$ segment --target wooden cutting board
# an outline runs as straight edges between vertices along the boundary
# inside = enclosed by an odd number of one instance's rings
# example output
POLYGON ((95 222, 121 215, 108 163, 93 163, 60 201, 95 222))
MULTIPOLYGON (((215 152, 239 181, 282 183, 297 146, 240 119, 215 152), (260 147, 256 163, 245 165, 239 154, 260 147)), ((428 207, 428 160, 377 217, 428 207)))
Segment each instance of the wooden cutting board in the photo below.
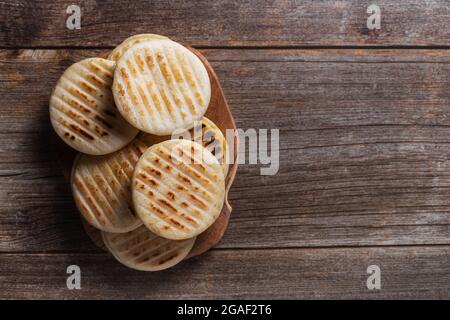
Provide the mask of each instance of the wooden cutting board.
MULTIPOLYGON (((225 200, 221 213, 212 226, 200 235, 199 235, 193 248, 186 259, 199 255, 207 251, 218 243, 223 236, 228 224, 232 208, 228 200, 228 194, 235 177, 237 169, 238 138, 235 134, 233 153, 230 157, 234 160, 230 167, 225 182, 225 200)), ((188 46, 185 46, 199 57, 207 69, 211 83, 211 99, 205 116, 214 122, 221 130, 224 135, 226 134, 226 129, 237 129, 231 112, 216 74, 206 58, 198 51, 188 46)), ((68 182, 70 180, 70 174, 73 162, 77 152, 71 148, 58 138, 55 133, 56 144, 58 151, 58 156, 61 162, 63 173, 68 182)), ((91 238, 95 239, 99 238, 95 234, 95 229, 89 228, 85 228, 91 238)), ((109 52, 104 52, 98 55, 104 58, 108 57, 109 52)))

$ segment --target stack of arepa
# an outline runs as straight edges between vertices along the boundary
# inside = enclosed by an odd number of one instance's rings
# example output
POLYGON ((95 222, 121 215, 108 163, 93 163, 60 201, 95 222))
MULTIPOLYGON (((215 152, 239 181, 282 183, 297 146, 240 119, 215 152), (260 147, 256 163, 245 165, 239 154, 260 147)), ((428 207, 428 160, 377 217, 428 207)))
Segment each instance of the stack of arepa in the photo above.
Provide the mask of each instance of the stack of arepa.
POLYGON ((75 203, 82 215, 85 230, 97 245, 108 250, 119 262, 133 269, 148 271, 162 270, 175 265, 186 257, 194 245, 197 236, 209 228, 218 217, 224 204, 225 192, 225 180, 228 170, 228 145, 222 132, 212 121, 204 117, 211 98, 211 85, 207 70, 199 58, 188 49, 164 36, 143 34, 128 38, 112 51, 107 59, 99 58, 87 58, 68 67, 56 84, 50 99, 50 117, 54 130, 63 141, 79 152, 72 167, 71 186, 75 203))

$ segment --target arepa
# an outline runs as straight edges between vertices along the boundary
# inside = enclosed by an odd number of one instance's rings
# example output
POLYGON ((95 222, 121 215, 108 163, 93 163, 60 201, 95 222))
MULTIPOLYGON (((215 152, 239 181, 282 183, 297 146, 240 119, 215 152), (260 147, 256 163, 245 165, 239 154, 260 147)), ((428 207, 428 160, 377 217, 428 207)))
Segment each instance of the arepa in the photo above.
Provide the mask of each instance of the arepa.
POLYGON ((136 165, 132 180, 132 198, 134 207, 138 215, 150 231, 162 237, 175 240, 179 240, 194 237, 206 230, 216 220, 220 213, 223 205, 225 188, 223 171, 217 159, 205 148, 199 144, 188 140, 175 139, 162 142, 152 146, 143 154, 136 165))
POLYGON ((148 145, 139 136, 124 148, 112 154, 101 156, 93 156, 80 154, 76 160, 72 169, 71 180, 72 191, 75 202, 79 210, 86 220, 94 227, 103 231, 118 233, 128 232, 140 226, 142 223, 133 210, 131 199, 131 178, 135 166, 143 152, 147 149, 148 145))
POLYGON ((124 53, 126 51, 132 46, 135 44, 145 41, 149 40, 162 39, 169 39, 166 37, 161 35, 153 34, 140 34, 129 37, 126 39, 114 49, 112 51, 108 56, 108 60, 118 61, 120 58, 124 53))
POLYGON ((199 58, 185 47, 169 39, 153 39, 132 45, 122 56, 118 61, 115 71, 112 89, 115 101, 118 109, 126 120, 137 128, 145 132, 157 135, 169 135, 177 129, 190 129, 195 121, 201 119, 207 109, 211 95, 211 87, 207 70, 199 58))
POLYGON ((113 61, 100 58, 89 58, 71 65, 63 74, 58 81, 51 95, 49 109, 52 126, 60 138, 73 148, 83 153, 94 155, 104 155, 119 150, 127 144, 137 135, 138 131, 125 121, 114 105, 111 89, 112 79, 115 65, 113 61))
POLYGON ((137 270, 146 271, 157 271, 169 268, 175 265, 184 259, 189 253, 195 242, 196 238, 178 241, 166 239, 158 236, 149 231, 144 225, 132 231, 127 233, 118 234, 102 232, 103 240, 108 249, 118 261, 126 266, 137 270))

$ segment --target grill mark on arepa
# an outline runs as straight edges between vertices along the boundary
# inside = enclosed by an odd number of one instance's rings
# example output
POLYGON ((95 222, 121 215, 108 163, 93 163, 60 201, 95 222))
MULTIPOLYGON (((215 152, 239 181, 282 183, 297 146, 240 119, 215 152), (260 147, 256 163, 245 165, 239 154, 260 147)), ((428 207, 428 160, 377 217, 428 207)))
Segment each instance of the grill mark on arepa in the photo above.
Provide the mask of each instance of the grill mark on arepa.
MULTIPOLYGON (((158 260, 168 252, 178 251, 176 250, 180 249, 176 246, 174 246, 173 242, 169 240, 162 244, 158 252, 157 249, 153 250, 150 250, 147 254, 143 254, 139 259, 135 259, 134 262, 137 263, 142 263, 152 265, 154 265, 154 262, 158 260)), ((172 260, 178 256, 178 255, 173 257, 169 260, 172 260)), ((169 261, 168 259, 166 262, 169 261)), ((162 264, 157 264, 160 265, 162 264)))
POLYGON ((146 230, 139 237, 135 238, 131 241, 125 242, 122 246, 126 245, 125 251, 122 251, 124 254, 132 257, 136 257, 140 253, 147 250, 149 245, 155 246, 153 245, 159 246, 164 240, 156 235, 152 233, 146 230))
POLYGON ((87 214, 86 220, 95 225, 101 225, 105 222, 95 214, 94 211, 83 195, 78 186, 74 186, 74 199, 75 199, 81 203, 79 203, 83 211, 83 212, 87 214))
POLYGON ((81 135, 90 140, 95 140, 94 136, 93 136, 87 132, 83 129, 79 127, 79 126, 72 123, 68 125, 73 131, 79 133, 77 134, 81 135))
POLYGON ((68 82, 59 87, 63 89, 73 96, 83 101, 89 106, 97 112, 99 111, 99 106, 103 103, 100 101, 94 96, 85 91, 84 89, 80 87, 78 83, 73 79, 64 74, 62 77, 63 81, 68 82))
MULTIPOLYGON (((173 87, 171 86, 174 82, 174 80, 169 64, 168 66, 167 58, 163 55, 161 55, 155 50, 156 59, 157 61, 159 79, 161 85, 157 86, 159 95, 162 98, 165 105, 165 111, 174 122, 178 125, 179 121, 178 117, 176 115, 175 110, 172 105, 172 103, 169 99, 166 93, 166 88, 169 88, 168 92, 171 93, 171 97, 176 105, 176 102, 174 98, 173 87)), ((154 52, 150 50, 153 53, 154 52)))
POLYGON ((163 247, 167 246, 168 240, 162 238, 157 236, 155 236, 155 238, 150 241, 149 242, 140 244, 140 245, 133 249, 133 253, 131 249, 127 254, 131 259, 134 263, 142 257, 148 255, 152 255, 163 247), (150 246, 151 245, 148 245, 155 242, 157 243, 155 247, 150 246), (137 252, 136 249, 141 249, 137 252))
POLYGON ((74 71, 73 72, 80 78, 76 80, 72 79, 75 83, 77 83, 80 88, 84 89, 84 93, 88 94, 89 95, 93 98, 98 101, 100 98, 101 100, 101 94, 99 88, 95 86, 90 83, 83 77, 82 77, 74 71))
MULTIPOLYGON (((130 98, 133 104, 136 105, 139 103, 136 96, 134 91, 131 85, 130 78, 127 72, 126 68, 123 67, 119 69, 120 75, 121 75, 123 79, 122 81, 127 89, 126 96, 130 98)), ((135 108, 128 108, 128 112, 129 111, 134 114, 133 115, 134 118, 138 123, 142 123, 141 118, 136 116, 136 110, 133 109, 135 108)), ((125 101, 126 103, 127 105, 127 101, 125 101)))
MULTIPOLYGON (((94 115, 94 119, 96 120, 107 127, 109 129, 113 129, 113 126, 107 121, 98 115, 94 115)), ((105 132, 106 136, 108 133, 106 130, 105 132)))
POLYGON ((71 97, 67 102, 71 105, 78 108, 82 111, 87 114, 93 113, 97 113, 98 111, 96 106, 92 106, 92 103, 95 103, 95 101, 88 101, 73 92, 77 91, 72 87, 66 88, 65 84, 57 87, 56 91, 60 90, 64 92, 60 94, 64 97, 64 100, 66 100, 66 96, 70 96, 71 97))
POLYGON ((90 122, 89 121, 89 120, 93 120, 89 117, 88 117, 82 113, 79 109, 75 108, 72 106, 66 101, 58 95, 54 94, 52 98, 51 106, 62 112, 71 118, 73 117, 75 121, 87 127, 89 127, 94 124, 90 122), (52 100, 57 100, 56 102, 52 100))
POLYGON ((142 252, 137 256, 133 256, 133 262, 137 263, 148 262, 152 258, 156 258, 161 255, 164 251, 169 250, 173 247, 173 240, 170 240, 159 237, 163 240, 155 247, 153 248, 148 248, 142 252))
POLYGON ((133 256, 133 252, 140 251, 147 245, 151 243, 156 241, 156 242, 160 241, 156 235, 154 235, 147 231, 148 232, 143 232, 138 236, 131 239, 129 239, 119 246, 116 246, 117 250, 123 254, 124 255, 129 255, 133 256))
MULTIPOLYGON (((157 265, 162 265, 172 260, 173 260, 179 256, 179 252, 177 252, 168 257, 163 259, 163 260, 158 261, 157 265)), ((175 249, 174 251, 176 251, 175 249)), ((178 251, 178 248, 177 249, 178 251)))
MULTIPOLYGON (((189 176, 185 175, 183 171, 173 166, 173 163, 170 169, 176 171, 176 175, 173 173, 173 178, 176 183, 177 190, 189 192, 194 192, 204 200, 209 203, 213 197, 211 193, 197 182, 190 179, 189 180, 189 176), (191 189, 189 190, 182 185, 187 184, 191 186, 191 189)), ((164 163, 170 163, 168 160, 164 159, 164 163)), ((169 171, 166 166, 163 170, 169 171)))
POLYGON ((63 125, 66 128, 71 128, 71 131, 79 134, 76 134, 77 137, 82 136, 87 139, 92 141, 97 138, 99 142, 104 145, 106 143, 101 140, 101 136, 93 131, 89 127, 91 123, 86 124, 80 116, 70 109, 67 109, 55 103, 52 103, 53 109, 52 111, 54 111, 59 114, 59 123, 63 125))
POLYGON ((151 264, 155 264, 159 266, 164 264, 179 257, 183 248, 183 246, 175 244, 170 248, 169 246, 169 249, 161 252, 161 254, 149 260, 147 263, 151 264))
POLYGON ((112 80, 113 76, 112 72, 107 68, 103 66, 102 66, 100 62, 92 61, 90 61, 90 65, 94 71, 96 73, 100 73, 101 70, 103 76, 112 80))
MULTIPOLYGON (((153 255, 153 248, 148 248, 154 244, 150 243, 146 246, 140 247, 139 249, 129 253, 126 253, 126 257, 123 257, 129 259, 132 263, 139 264, 137 261, 141 260, 143 256, 146 260, 149 255, 153 255)), ((163 247, 165 244, 163 243, 158 245, 159 248, 163 247)))
POLYGON ((147 80, 147 86, 151 95, 152 100, 158 110, 159 114, 159 122, 164 123, 162 115, 163 112, 162 109, 165 109, 167 115, 173 120, 177 123, 179 122, 174 118, 174 115, 170 111, 171 105, 167 105, 162 97, 163 95, 166 96, 165 89, 163 88, 166 83, 166 79, 162 75, 159 65, 154 63, 154 58, 152 50, 148 49, 149 50, 145 50, 146 58, 146 63, 145 65, 147 72, 151 77, 150 81, 147 80), (160 103, 158 98, 161 98, 165 104, 164 108, 160 103), (157 65, 159 73, 152 70, 154 66, 156 70, 157 65), (157 77, 155 73, 158 73, 158 81, 155 81, 157 77), (151 66, 149 60, 152 59, 151 66), (162 85, 158 85, 159 82, 162 85), (157 95, 156 98, 155 100, 155 95, 157 95), (154 101, 158 100, 158 102, 154 101), (147 53, 150 52, 150 54, 147 53))
POLYGON ((189 62, 190 59, 186 59, 185 55, 175 50, 174 54, 176 57, 177 61, 181 61, 181 65, 180 63, 186 83, 190 85, 188 87, 192 94, 196 99, 199 106, 203 105, 203 98, 200 92, 201 92, 200 87, 197 82, 194 75, 190 65, 189 62), (188 62, 185 61, 187 60, 188 62))
POLYGON ((121 210, 116 210, 115 206, 117 205, 117 199, 113 200, 113 195, 110 190, 106 191, 106 185, 109 189, 109 184, 102 174, 96 174, 94 170, 101 172, 96 166, 90 169, 86 168, 84 169, 90 174, 86 178, 92 179, 93 185, 96 191, 98 192, 94 192, 94 195, 97 195, 96 199, 100 206, 103 210, 104 215, 109 221, 115 227, 124 223, 124 216, 120 214, 121 210), (107 203, 108 210, 106 210, 104 203, 107 203), (100 198, 105 201, 103 204, 100 199, 100 198))
POLYGON ((75 175, 75 184, 80 190, 80 199, 83 199, 88 206, 92 209, 92 211, 100 226, 104 226, 107 222, 105 217, 97 206, 96 201, 94 201, 94 197, 91 190, 90 189, 86 184, 81 174, 77 175, 75 175))
POLYGON ((134 221, 130 221, 130 213, 132 217, 132 215, 127 205, 128 202, 124 199, 119 198, 114 190, 110 185, 107 178, 104 175, 103 170, 96 165, 91 172, 93 174, 94 180, 99 187, 102 193, 114 206, 111 206, 113 214, 117 219, 120 225, 128 225, 134 221), (97 171, 98 175, 94 173, 97 171), (108 189, 108 191, 105 190, 108 189))
MULTIPOLYGON (((171 108, 173 102, 178 108, 173 109, 173 113, 177 120, 176 122, 178 127, 180 116, 183 121, 186 117, 186 113, 183 109, 183 107, 187 107, 187 103, 182 103, 179 97, 183 95, 180 90, 176 84, 177 83, 175 75, 168 57, 166 55, 167 64, 168 68, 168 72, 170 75, 170 80, 166 78, 165 86, 163 87, 168 87, 171 98, 172 98, 169 105, 171 108)), ((168 99, 167 95, 165 94, 166 98, 168 99)))
MULTIPOLYGON (((116 178, 113 173, 112 176, 108 179, 105 175, 105 171, 109 170, 108 169, 106 162, 101 162, 95 169, 97 170, 104 181, 105 184, 109 190, 112 200, 111 198, 112 203, 119 207, 121 213, 122 212, 129 212, 127 205, 128 202, 124 195, 121 191, 122 188, 119 188, 119 191, 115 191, 118 189, 112 186, 110 181, 108 180, 112 180, 116 183, 116 178)), ((126 216, 121 215, 121 218, 126 218, 126 216)))
MULTIPOLYGON (((169 98, 166 91, 166 87, 169 87, 168 91, 171 95, 172 100, 176 104, 175 98, 174 97, 174 93, 170 90, 170 83, 171 83, 170 79, 171 75, 169 75, 167 69, 164 74, 158 63, 159 76, 162 78, 160 80, 161 86, 155 85, 158 90, 158 95, 163 101, 166 113, 177 124, 180 122, 175 111, 176 109, 173 108, 172 102, 169 98)), ((147 69, 151 74, 153 79, 156 78, 154 73, 152 69, 147 69)), ((153 55, 153 50, 152 53, 153 55)))
MULTIPOLYGON (((111 83, 111 78, 106 78, 100 77, 102 76, 98 74, 97 75, 95 70, 93 70, 90 66, 83 63, 80 63, 76 66, 83 70, 84 74, 80 73, 80 70, 76 69, 74 70, 78 75, 80 77, 84 79, 97 88, 110 87, 111 83)), ((102 97, 104 96, 103 94, 102 97)))
MULTIPOLYGON (((182 190, 186 192, 189 196, 185 195, 187 196, 185 198, 189 197, 190 199, 195 200, 195 202, 200 204, 200 206, 196 206, 200 209, 202 208, 204 209, 208 208, 207 204, 203 201, 199 199, 192 194, 190 192, 186 187, 181 186, 182 190)), ((163 178, 168 179, 171 180, 180 190, 179 186, 181 185, 178 184, 179 180, 178 180, 171 175, 171 170, 168 170, 166 166, 163 170, 167 173, 163 178)), ((168 194, 167 197, 170 202, 171 201, 175 199, 175 195, 171 192, 172 196, 171 198, 168 194)), ((152 174, 143 166, 141 166, 140 169, 145 171, 150 174, 152 174)), ((145 160, 145 165, 147 166, 151 166, 150 162, 146 161, 145 160)), ((204 199, 202 199, 207 202, 209 201, 204 199)), ((171 188, 167 187, 169 191, 171 188)), ((195 186, 194 188, 195 192, 199 190, 195 190, 195 186)), ((181 209, 178 210, 182 211, 181 209)))
MULTIPOLYGON (((189 176, 186 176, 183 171, 182 171, 177 167, 173 164, 170 154, 169 153, 169 157, 163 150, 159 149, 158 152, 159 153, 155 156, 158 156, 160 160, 164 161, 165 164, 170 166, 172 171, 173 170, 177 172, 176 177, 179 182, 181 182, 181 184, 185 183, 191 185, 197 193, 197 194, 209 202, 213 197, 212 193, 211 193, 197 182, 195 180, 193 185, 193 181, 189 179, 189 176)), ((166 167, 165 170, 167 170, 166 167)))
MULTIPOLYGON (((96 216, 101 216, 103 220, 103 224, 99 224, 101 229, 112 232, 122 232, 138 226, 141 222, 136 215, 132 207, 131 190, 131 177, 134 166, 127 161, 125 161, 120 157, 129 152, 135 152, 129 145, 123 149, 114 153, 110 156, 96 157, 92 158, 87 155, 86 161, 90 162, 80 163, 77 167, 77 173, 81 178, 83 190, 81 193, 85 195, 86 202, 95 208, 95 211, 91 208, 89 211, 97 212, 96 216), (125 167, 130 166, 130 168, 125 167)), ((80 182, 74 179, 74 185, 80 185, 80 182)))
POLYGON ((114 234, 110 233, 109 236, 109 241, 113 246, 117 248, 130 241, 132 241, 136 238, 141 236, 143 234, 148 233, 148 230, 144 227, 141 226, 127 233, 122 233, 114 234), (116 242, 119 241, 121 242, 116 242))
MULTIPOLYGON (((157 128, 164 128, 164 122, 162 116, 160 106, 159 108, 153 97, 152 92, 158 91, 159 93, 159 88, 156 82, 152 67, 154 64, 151 56, 146 55, 144 59, 145 63, 144 62, 143 66, 146 71, 146 74, 152 78, 150 79, 146 79, 145 84, 146 85, 148 94, 150 95, 149 100, 150 104, 149 105, 152 109, 154 115, 155 123, 152 124, 157 128)), ((135 53, 139 56, 140 57, 139 53, 135 53)))
MULTIPOLYGON (((172 188, 161 181, 159 181, 160 186, 156 189, 152 189, 152 192, 158 194, 160 198, 156 200, 163 206, 171 210, 171 212, 194 227, 198 227, 198 225, 202 223, 193 219, 181 209, 178 205, 174 205, 175 202, 167 195, 162 192, 161 184, 165 190, 170 191, 172 188)), ((159 177, 156 176, 147 169, 143 167, 138 168, 156 179, 159 177)), ((145 173, 141 172, 138 175, 138 180, 145 179, 143 175, 145 173)), ((145 183, 142 180, 141 183, 145 183)), ((164 177, 167 179, 167 176, 164 177)), ((146 165, 149 166, 149 164, 146 165)))
MULTIPOLYGON (((183 119, 187 118, 186 117, 186 113, 183 109, 188 108, 186 100, 184 98, 183 94, 178 86, 177 73, 176 75, 167 56, 164 54, 163 58, 167 61, 167 75, 169 75, 170 79, 164 78, 161 68, 158 62, 158 68, 160 76, 162 79, 162 83, 164 87, 168 86, 168 92, 170 93, 171 97, 175 104, 178 108, 175 109, 177 114, 183 119), (180 100, 179 95, 185 101, 183 102, 180 100)), ((186 109, 187 112, 190 109, 186 109)), ((176 123, 178 124, 178 119, 176 123)), ((152 53, 153 55, 153 50, 152 53)))
POLYGON ((123 187, 127 186, 130 182, 130 177, 122 166, 117 159, 117 157, 121 157, 122 153, 118 153, 116 157, 111 157, 109 160, 108 164, 119 181, 123 187))
POLYGON ((171 226, 179 230, 180 231, 185 232, 184 227, 184 226, 177 222, 177 220, 175 224, 173 219, 166 220, 165 218, 169 218, 159 206, 149 199, 147 199, 150 203, 147 203, 148 207, 140 204, 137 204, 138 208, 139 207, 156 219, 159 220, 167 225, 171 226))
MULTIPOLYGON (((95 87, 97 92, 100 92, 98 97, 90 96, 95 101, 96 105, 97 112, 94 116, 95 119, 109 129, 113 129, 115 127, 102 117, 104 115, 112 115, 113 119, 117 117, 111 112, 109 110, 101 109, 97 106, 104 105, 113 105, 113 99, 111 94, 106 96, 102 93, 105 89, 109 90, 110 84, 106 83, 102 84, 103 83, 94 83, 90 82, 92 86, 95 87)), ((89 82, 89 81, 86 75, 79 73, 78 69, 74 71, 80 79, 83 79, 89 82)), ((107 133, 108 133, 108 129, 102 128, 107 133)), ((87 68, 83 64, 79 64, 84 68, 87 68)), ((115 125, 120 128, 116 122, 115 125)), ((95 76, 93 73, 91 76, 95 76)))
POLYGON ((134 170, 134 168, 139 158, 134 154, 134 150, 127 147, 127 148, 123 150, 120 154, 121 161, 120 164, 126 175, 130 182, 131 181, 131 177, 134 170), (132 158, 129 157, 131 156, 132 158))
MULTIPOLYGON (((150 110, 150 106, 148 103, 147 95, 143 90, 140 84, 136 81, 130 81, 130 87, 137 92, 129 93, 134 95, 140 98, 140 103, 136 103, 134 106, 136 110, 140 117, 139 121, 142 122, 149 118, 154 118, 150 110)), ((132 60, 133 57, 131 57, 125 61, 127 69, 130 71, 132 77, 137 78, 137 72, 132 60)))
MULTIPOLYGON (((184 163, 181 158, 171 153, 171 151, 162 146, 160 148, 159 155, 163 157, 167 161, 173 160, 177 161, 177 168, 182 174, 195 181, 199 185, 204 188, 202 183, 206 183, 209 187, 213 187, 215 192, 217 191, 217 187, 216 182, 213 177, 207 176, 203 173, 199 173, 199 171, 194 167, 196 166, 195 161, 201 161, 194 157, 187 155, 191 158, 189 160, 193 162, 189 165, 184 163), (168 154, 170 157, 165 156, 168 154), (179 169, 183 168, 184 170, 179 169), (189 173, 185 171, 189 171, 189 173), (163 153, 160 152, 163 151, 163 153)), ((191 182, 184 178, 182 179, 189 184, 191 182)), ((206 168, 199 163, 197 165, 202 166, 206 173, 206 168)), ((182 149, 178 149, 178 151, 183 151, 182 149)), ((211 194, 208 190, 208 194, 211 195, 211 194)), ((187 154, 183 152, 185 155, 187 154)))
MULTIPOLYGON (((157 42, 153 45, 146 46, 142 45, 136 48, 135 52, 131 49, 125 54, 124 59, 120 59, 116 72, 118 76, 114 81, 115 93, 120 103, 119 107, 135 125, 145 131, 170 131, 185 124, 186 120, 197 118, 199 112, 204 112, 206 101, 199 89, 204 89, 200 86, 199 81, 205 82, 204 78, 198 80, 195 71, 186 66, 183 72, 183 67, 179 64, 175 53, 172 58, 165 51, 169 44, 157 42), (154 115, 149 115, 139 118, 130 104, 136 104, 136 108, 144 107, 145 111, 154 110, 154 115), (138 80, 147 77, 140 88, 132 88, 138 80), (148 119, 152 121, 144 121, 148 119)), ((199 59, 193 55, 188 55, 184 59, 199 59)), ((175 50, 187 50, 178 44, 175 50)), ((196 67, 203 67, 200 62, 196 67)))
POLYGON ((111 185, 111 187, 119 192, 120 192, 121 198, 124 202, 125 203, 129 203, 131 202, 128 193, 125 192, 126 188, 126 185, 123 185, 115 174, 110 165, 108 161, 104 161, 103 164, 106 172, 107 170, 110 176, 111 176, 113 180, 115 185, 111 185))
POLYGON ((63 122, 59 120, 61 119, 55 118, 53 120, 62 126, 64 126, 67 131, 74 137, 85 142, 87 146, 89 146, 90 147, 92 142, 91 140, 86 138, 87 137, 82 136, 75 130, 70 126, 67 126, 66 122, 65 121, 63 122))
MULTIPOLYGON (((164 178, 170 180, 174 183, 178 190, 183 191, 185 191, 186 195, 184 195, 183 199, 189 200, 190 199, 192 195, 191 191, 179 184, 179 180, 178 180, 170 175, 171 170, 170 172, 165 167, 165 172, 170 174, 165 175, 164 178)), ((191 206, 198 209, 203 210, 195 204, 191 202, 190 206, 184 201, 179 204, 184 208, 188 208, 191 206), (185 204, 187 205, 183 205, 183 203, 185 204)), ((202 224, 201 221, 198 221, 194 219, 194 221, 198 224, 202 224)), ((150 165, 148 161, 146 161, 146 165, 150 165)), ((179 208, 180 212, 183 212, 183 210, 179 208)), ((181 198, 180 193, 178 196, 181 198)), ((172 188, 168 188, 169 190, 172 188)), ((197 191, 198 193, 198 190, 193 191, 197 191)), ((188 218, 185 219, 189 220, 188 218)), ((142 169, 142 168, 143 167, 139 168, 142 169)), ((170 196, 169 199, 170 201, 170 196)))
MULTIPOLYGON (((182 217, 191 222, 193 222, 189 220, 192 219, 196 224, 204 225, 203 221, 204 217, 204 213, 205 207, 209 208, 207 204, 209 201, 205 199, 198 189, 190 190, 179 184, 179 180, 178 180, 169 174, 165 175, 165 179, 171 180, 179 191, 184 191, 185 193, 178 194, 179 198, 184 199, 179 205, 184 208, 190 208, 191 206, 191 211, 193 215, 194 215, 201 220, 193 219, 193 217, 189 215, 182 217), (203 199, 203 201, 194 196, 192 192, 193 192, 203 199), (200 206, 196 203, 200 202, 201 204, 200 206), (185 202, 188 200, 189 204, 185 202), (183 197, 180 196, 183 195, 183 197)), ((181 213, 180 215, 183 214, 183 210, 179 209, 181 213)))
MULTIPOLYGON (((152 100, 147 97, 147 94, 139 83, 136 83, 136 86, 139 94, 143 103, 144 108, 141 108, 145 110, 144 112, 147 114, 148 118, 152 119, 154 121, 158 121, 157 116, 156 118, 155 112, 152 107, 150 101, 152 100)), ((145 118, 144 114, 143 117, 145 118)))
POLYGON ((102 208, 101 212, 104 219, 108 221, 112 226, 117 226, 117 221, 115 218, 114 209, 112 208, 103 192, 99 187, 94 179, 92 179, 92 172, 87 168, 85 167, 80 170, 85 172, 82 174, 84 182, 85 182, 87 187, 91 193, 93 202, 99 205, 100 208, 102 208))
MULTIPOLYGON (((142 185, 136 185, 137 188, 135 190, 141 194, 147 202, 147 204, 151 204, 149 207, 155 212, 159 215, 160 219, 169 225, 175 225, 184 230, 186 229, 190 230, 186 225, 182 223, 179 219, 183 220, 188 223, 192 227, 197 227, 196 225, 192 224, 190 220, 185 218, 185 216, 179 215, 179 211, 172 211, 170 214, 167 210, 163 209, 164 203, 163 205, 159 204, 161 199, 156 200, 146 194, 143 190, 150 186, 144 184, 146 183, 139 178, 137 178, 141 184, 142 185), (156 205, 157 209, 153 206, 156 205)), ((160 191, 156 189, 152 189, 152 192, 157 194, 164 199, 164 195, 160 191)), ((174 210, 177 209, 173 207, 174 210)))
POLYGON ((91 114, 84 114, 79 109, 77 104, 73 105, 73 98, 68 101, 63 97, 61 97, 55 93, 51 98, 58 100, 62 105, 52 102, 51 106, 63 112, 72 119, 72 118, 78 123, 82 125, 88 131, 99 138, 109 135, 108 128, 106 128, 98 121, 102 120, 99 116, 91 114), (93 121, 92 116, 96 121, 93 121), (91 131, 95 131, 95 133, 91 131))
POLYGON ((183 162, 181 158, 173 155, 172 156, 175 160, 179 162, 179 166, 189 171, 190 174, 186 173, 184 169, 183 172, 190 177, 197 180, 199 184, 204 183, 210 186, 214 186, 215 182, 213 177, 205 175, 206 169, 202 164, 197 161, 201 161, 191 155, 185 153, 180 149, 176 150, 180 153, 181 157, 188 156, 190 163, 189 165, 183 162), (197 170, 196 167, 202 168, 202 170, 197 170))
POLYGON ((145 63, 140 54, 135 54, 135 60, 136 64, 138 67, 141 73, 144 73, 145 69, 144 63, 145 65, 145 63))
POLYGON ((117 259, 124 264, 140 270, 154 271, 163 269, 174 265, 187 255, 195 242, 195 238, 179 241, 171 240, 152 234, 145 226, 141 226, 133 231, 128 233, 117 235, 108 232, 103 233, 103 238, 106 245, 117 259), (121 247, 117 246, 116 243, 120 243, 121 247), (136 233, 139 235, 136 239, 136 233))
POLYGON ((142 181, 141 182, 145 184, 146 186, 150 188, 153 187, 157 187, 161 184, 160 183, 153 179, 148 177, 148 176, 141 172, 137 174, 138 175, 134 177, 137 179, 142 181))
POLYGON ((90 94, 94 96, 94 93, 97 100, 100 96, 99 91, 101 91, 100 87, 95 84, 90 82, 80 69, 80 65, 82 65, 83 64, 79 64, 72 68, 67 69, 65 73, 63 74, 68 78, 66 79, 70 79, 77 84, 79 88, 81 88, 88 94, 90 94))
MULTIPOLYGON (((177 87, 182 94, 183 98, 184 96, 185 103, 189 108, 190 112, 192 116, 196 115, 197 111, 197 109, 195 105, 193 99, 192 101, 193 96, 190 88, 187 84, 183 70, 178 69, 179 63, 177 56, 176 57, 176 54, 173 55, 175 63, 171 63, 169 60, 169 65, 171 66, 171 70, 175 73, 175 78, 177 81, 178 86, 177 87)), ((167 48, 170 53, 169 55, 171 55, 172 50, 169 48, 167 48)), ((168 60, 168 55, 165 54, 168 60)), ((164 45, 162 45, 163 49, 164 51, 164 45)))
MULTIPOLYGON (((204 96, 204 92, 198 88, 201 88, 201 82, 202 82, 197 72, 197 70, 194 66, 193 68, 193 60, 190 59, 186 57, 185 61, 187 66, 188 66, 190 71, 193 76, 193 78, 196 83, 196 87, 201 98, 202 99, 200 104, 202 104, 204 103, 203 99, 204 100, 206 101, 206 97, 204 96)), ((203 65, 203 63, 199 58, 199 63, 203 65)), ((205 70, 207 74, 206 67, 205 69, 205 70)), ((209 79, 209 74, 208 77, 209 79)))
POLYGON ((113 213, 113 209, 110 205, 107 199, 103 193, 99 188, 97 184, 93 178, 92 180, 92 173, 85 168, 81 171, 88 171, 83 173, 83 180, 90 192, 93 205, 100 208, 100 212, 106 223, 104 224, 110 224, 115 227, 117 225, 117 221, 113 213))

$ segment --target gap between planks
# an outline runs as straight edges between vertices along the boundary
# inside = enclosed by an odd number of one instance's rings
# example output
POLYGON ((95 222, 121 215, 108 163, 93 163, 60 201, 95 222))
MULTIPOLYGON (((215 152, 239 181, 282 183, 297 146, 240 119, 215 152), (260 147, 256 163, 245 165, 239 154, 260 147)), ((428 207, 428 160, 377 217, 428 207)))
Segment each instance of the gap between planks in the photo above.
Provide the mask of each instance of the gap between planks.
MULTIPOLYGON (((409 248, 434 248, 441 247, 450 249, 450 243, 435 243, 433 244, 402 244, 394 245, 390 244, 382 245, 347 245, 329 246, 307 246, 285 247, 259 247, 257 248, 253 247, 243 248, 245 247, 235 248, 219 247, 213 248, 209 251, 282 251, 294 251, 298 250, 307 251, 317 251, 336 250, 369 249, 402 248, 408 249, 409 248)), ((76 251, 57 250, 55 251, 6 251, 0 252, 0 256, 3 255, 53 255, 70 254, 109 255, 109 253, 100 249, 96 250, 76 251)))

